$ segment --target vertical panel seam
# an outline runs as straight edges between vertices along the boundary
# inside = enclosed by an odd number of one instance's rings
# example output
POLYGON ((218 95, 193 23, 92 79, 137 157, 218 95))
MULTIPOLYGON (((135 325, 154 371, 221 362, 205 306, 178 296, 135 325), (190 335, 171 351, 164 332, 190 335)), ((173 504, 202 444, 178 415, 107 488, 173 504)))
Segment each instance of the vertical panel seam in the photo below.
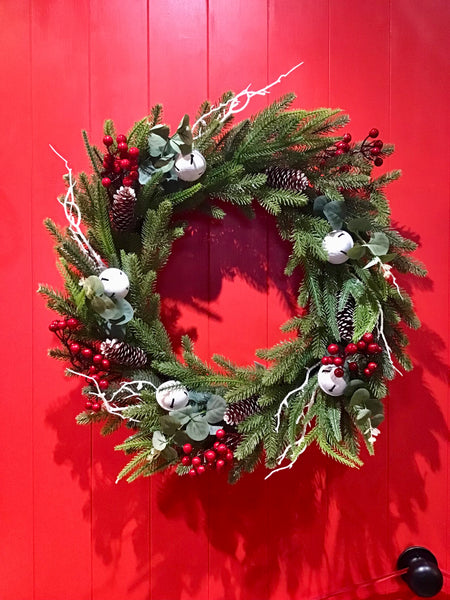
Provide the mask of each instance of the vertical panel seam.
MULTIPOLYGON (((34 420, 35 415, 34 406, 34 355, 31 351, 31 436, 31 460, 32 512, 32 598, 35 600, 36 574, 36 561, 35 557, 36 537, 35 506, 35 465, 34 420)), ((29 102, 31 137, 32 142, 30 151, 31 175, 29 186, 29 198, 32 198, 32 188, 34 161, 34 130, 33 107, 33 38, 32 34, 33 10, 32 0, 29 0, 28 6, 29 10, 29 102)), ((30 243, 31 256, 30 258, 31 278, 33 281, 34 269, 34 259, 32 230, 33 216, 33 204, 29 213, 30 223, 29 221, 30 243)), ((34 325, 34 311, 31 309, 31 330, 33 339, 34 325)), ((30 289, 31 299, 31 308, 34 301, 33 284, 30 289)))

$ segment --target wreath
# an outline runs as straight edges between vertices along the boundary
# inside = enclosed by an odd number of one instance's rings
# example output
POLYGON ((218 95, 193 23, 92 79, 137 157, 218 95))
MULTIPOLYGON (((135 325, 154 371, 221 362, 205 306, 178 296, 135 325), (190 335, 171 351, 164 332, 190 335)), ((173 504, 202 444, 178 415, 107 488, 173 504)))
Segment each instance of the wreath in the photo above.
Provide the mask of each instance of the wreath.
POLYGON ((250 91, 236 95, 225 93, 216 106, 204 101, 192 127, 186 114, 174 134, 161 122, 162 106, 154 106, 150 116, 138 121, 127 134, 116 134, 112 121, 105 121, 102 150, 91 143, 82 132, 93 171, 73 177, 67 162, 66 193, 59 198, 69 225, 63 230, 48 218, 44 223, 55 240, 65 291, 42 285, 39 290, 58 316, 49 326, 61 343, 48 354, 69 363, 67 374, 84 378, 85 407, 76 420, 81 424, 103 422, 102 434, 111 433, 123 424, 130 429, 127 439, 115 447, 130 456, 118 477, 130 481, 174 466, 178 474, 196 477, 208 470, 228 471, 232 483, 264 459, 270 474, 292 467, 309 445, 317 444, 323 453, 350 467, 361 466, 360 441, 373 453, 389 381, 402 369, 411 369, 404 326, 419 327, 410 297, 398 283, 395 272, 424 276, 424 268, 409 255, 417 245, 391 227, 389 205, 383 189, 400 175, 399 170, 375 176, 373 172, 394 149, 380 140, 378 129, 371 129, 364 141, 353 143, 350 133, 339 134, 349 117, 335 109, 290 110, 294 94, 284 96, 251 118, 232 124, 242 95, 250 91), (223 219, 227 205, 238 206, 246 216, 254 216, 255 203, 274 218, 281 238, 292 244, 285 275, 301 270, 302 281, 298 291, 298 313, 280 327, 292 337, 255 354, 268 363, 239 366, 223 356, 213 355, 211 364, 200 359, 189 336, 183 336, 181 356, 175 353, 161 317, 158 275, 168 261, 174 243, 187 231, 190 216, 201 210, 213 219, 223 219))

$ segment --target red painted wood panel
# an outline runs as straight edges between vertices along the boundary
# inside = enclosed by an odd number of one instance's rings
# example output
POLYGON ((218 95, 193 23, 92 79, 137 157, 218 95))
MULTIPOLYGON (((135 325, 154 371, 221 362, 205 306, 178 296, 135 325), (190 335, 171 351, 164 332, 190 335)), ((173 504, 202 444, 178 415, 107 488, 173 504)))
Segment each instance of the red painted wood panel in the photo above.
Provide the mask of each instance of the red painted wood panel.
MULTIPOLYGON (((0 588, 5 599, 80 599, 223 600, 314 600, 348 587, 352 590, 336 598, 408 599, 412 594, 396 581, 357 592, 354 583, 393 570, 398 553, 408 544, 428 544, 448 571, 448 504, 449 221, 447 88, 449 8, 445 0, 424 4, 415 0, 390 2, 307 0, 221 0, 105 2, 7 0, 0 6, 0 17, 5 24, 0 69, 7 90, 0 99, 5 143, 0 148, 4 176, 0 182, 4 240, 0 256, 1 272, 13 283, 0 318, 4 340, 20 340, 20 361, 11 351, 11 343, 0 345, 0 359, 4 370, 1 479, 0 588), (75 172, 87 166, 79 133, 85 127, 99 141, 103 119, 112 116, 123 130, 158 101, 165 104, 165 120, 175 128, 185 111, 193 117, 200 102, 225 90, 262 87, 301 60, 305 64, 273 90, 270 100, 292 89, 297 93, 296 107, 339 106, 352 115, 349 130, 358 138, 375 125, 384 139, 397 145, 385 168, 403 168, 403 178, 390 189, 394 219, 421 240, 418 255, 430 268, 429 280, 419 285, 406 278, 402 283, 412 291, 424 328, 410 337, 416 370, 393 384, 376 456, 359 472, 351 472, 308 449, 294 469, 265 481, 263 468, 231 489, 222 478, 206 477, 200 482, 162 475, 145 482, 113 484, 124 458, 112 448, 124 433, 103 440, 95 430, 75 426, 74 417, 81 405, 78 382, 64 379, 60 365, 45 358, 53 338, 46 328, 51 316, 34 292, 39 281, 60 285, 49 240, 40 224, 47 214, 63 224, 63 214, 56 201, 65 167, 47 148, 50 141, 69 160, 75 172)), ((279 325, 293 313, 296 285, 281 275, 287 253, 268 218, 250 224, 234 212, 219 226, 195 218, 185 239, 179 241, 160 282, 166 320, 177 348, 181 333, 190 332, 202 357, 219 351, 243 363, 252 360, 254 349, 280 340, 279 325)), ((246 115, 266 105, 267 97, 253 102, 246 115)), ((449 580, 439 598, 449 598, 449 580)))
POLYGON ((33 392, 30 358, 32 349, 32 306, 34 293, 30 204, 32 181, 30 167, 32 158, 31 133, 30 10, 30 3, 26 0, 13 4, 0 6, 0 22, 9 24, 4 33, 0 58, 0 77, 2 82, 8 82, 9 92, 3 95, 0 111, 4 141, 0 148, 1 165, 7 165, 0 182, 0 192, 2 215, 0 254, 0 266, 2 279, 11 289, 20 276, 20 287, 16 294, 10 292, 3 302, 0 314, 2 380, 1 409, 3 414, 0 438, 1 455, 0 468, 0 589, 5 600, 16 599, 19 586, 21 596, 31 598, 33 593, 33 450, 32 446, 33 392), (20 160, 11 161, 11 155, 20 156, 20 160), (18 443, 18 434, 22 430, 19 438, 26 441, 18 443), (18 371, 18 360, 22 365, 18 371), (16 54, 17 60, 10 60, 16 54))

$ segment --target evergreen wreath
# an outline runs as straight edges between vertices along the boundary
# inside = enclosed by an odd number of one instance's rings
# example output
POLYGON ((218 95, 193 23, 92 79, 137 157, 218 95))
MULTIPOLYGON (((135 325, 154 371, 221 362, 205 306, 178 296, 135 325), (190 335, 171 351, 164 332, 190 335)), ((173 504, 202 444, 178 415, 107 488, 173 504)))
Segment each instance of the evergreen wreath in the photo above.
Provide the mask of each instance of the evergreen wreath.
POLYGON ((382 142, 374 128, 362 142, 354 143, 349 133, 337 135, 349 118, 339 110, 321 108, 313 111, 289 109, 295 95, 287 95, 252 117, 232 126, 237 101, 240 95, 225 94, 216 107, 204 101, 192 129, 187 114, 171 137, 168 126, 161 124, 162 106, 154 106, 150 116, 138 121, 127 135, 116 135, 112 121, 104 122, 104 152, 89 142, 85 131, 83 137, 92 166, 92 174, 80 173, 75 181, 67 164, 66 194, 60 198, 69 226, 62 230, 49 219, 44 222, 55 241, 65 288, 63 293, 43 284, 39 290, 59 316, 49 327, 61 342, 49 355, 70 363, 67 374, 85 377, 86 408, 77 418, 78 424, 103 423, 102 434, 111 433, 124 423, 132 431, 118 447, 131 457, 117 477, 131 480, 174 466, 178 474, 197 476, 209 469, 228 470, 232 483, 245 471, 251 472, 263 458, 270 474, 292 466, 309 445, 316 443, 323 453, 350 467, 361 466, 360 441, 371 454, 383 417, 383 401, 396 371, 413 367, 405 351, 408 340, 403 327, 419 327, 410 297, 399 285, 393 271, 423 276, 426 270, 409 255, 417 245, 392 228, 384 186, 399 177, 399 170, 374 176, 373 171, 394 149, 382 142), (248 216, 253 216, 255 202, 275 218, 280 236, 293 246, 284 272, 288 277, 300 268, 303 280, 298 291, 298 314, 281 326, 283 332, 292 332, 292 338, 255 354, 270 365, 239 366, 217 354, 210 365, 199 358, 188 335, 182 339, 182 357, 176 356, 161 318, 157 281, 176 241, 185 233, 190 214, 200 210, 214 219, 223 219, 227 205, 236 205, 248 216))

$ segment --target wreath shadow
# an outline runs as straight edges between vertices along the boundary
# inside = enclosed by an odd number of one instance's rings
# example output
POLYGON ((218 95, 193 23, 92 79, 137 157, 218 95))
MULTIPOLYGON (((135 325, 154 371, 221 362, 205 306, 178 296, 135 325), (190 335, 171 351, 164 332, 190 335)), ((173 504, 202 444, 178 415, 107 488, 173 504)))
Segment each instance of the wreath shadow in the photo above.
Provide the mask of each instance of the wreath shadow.
MULTIPOLYGON (((417 531, 428 505, 427 493, 419 463, 425 462, 433 473, 440 469, 439 442, 448 436, 445 420, 431 391, 424 382, 423 369, 421 365, 401 380, 392 384, 391 397, 408 401, 408 412, 399 403, 388 402, 384 435, 380 436, 375 458, 366 457, 364 468, 357 473, 331 461, 314 448, 308 449, 293 469, 266 479, 263 466, 233 486, 227 485, 225 474, 210 473, 194 481, 168 473, 153 476, 152 480, 115 485, 115 478, 124 462, 123 454, 112 452, 112 447, 126 436, 125 429, 104 440, 93 430, 93 490, 84 507, 84 518, 92 520, 94 552, 100 564, 119 566, 123 557, 122 541, 125 532, 131 536, 135 558, 135 574, 130 581, 131 568, 126 569, 129 591, 142 589, 142 598, 147 598, 149 582, 153 594, 177 600, 205 589, 207 579, 214 588, 214 600, 261 600, 269 598, 274 591, 286 588, 286 598, 324 596, 354 581, 364 581, 393 569, 400 550, 396 542, 401 530, 417 531), (427 427, 423 427, 423 405, 427 407, 427 427), (171 534, 162 541, 156 538, 166 531, 171 534)), ((196 328, 185 329, 180 323, 181 306, 186 304, 201 314, 217 320, 221 317, 209 311, 208 300, 219 297, 223 279, 239 277, 257 290, 266 291, 268 280, 265 258, 268 238, 273 248, 273 261, 282 270, 288 251, 271 226, 261 225, 255 237, 248 236, 245 223, 236 231, 235 222, 209 229, 200 218, 192 233, 200 235, 191 251, 181 239, 169 266, 160 279, 166 301, 163 311, 170 334, 177 344, 186 332, 196 341, 196 328), (222 262, 218 260, 212 272, 207 246, 212 235, 222 262), (182 267, 187 273, 182 286, 167 272, 182 267)), ((72 443, 74 424, 65 417, 79 399, 77 390, 48 413, 47 422, 58 433, 54 462, 67 465, 83 490, 90 489, 89 464, 78 459, 72 443)), ((439 354, 444 343, 437 333, 425 327, 410 335, 413 360, 416 365, 424 364, 433 377, 446 381, 447 369, 439 354)), ((296 282, 281 278, 276 281, 280 302, 294 313, 296 282)))

